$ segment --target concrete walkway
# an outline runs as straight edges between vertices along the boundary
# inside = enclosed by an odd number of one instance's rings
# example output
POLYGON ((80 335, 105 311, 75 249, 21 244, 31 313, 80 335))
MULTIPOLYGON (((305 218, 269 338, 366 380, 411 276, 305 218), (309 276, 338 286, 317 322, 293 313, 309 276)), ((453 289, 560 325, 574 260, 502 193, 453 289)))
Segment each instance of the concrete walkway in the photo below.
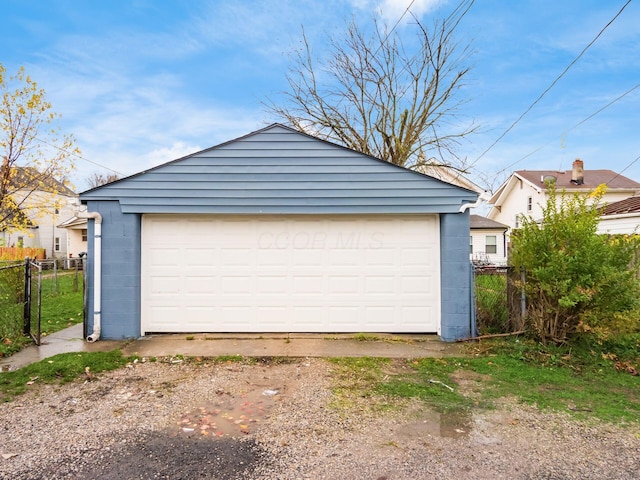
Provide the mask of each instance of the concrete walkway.
POLYGON ((436 335, 402 335, 380 334, 355 335, 349 334, 175 334, 150 335, 136 340, 107 341, 103 340, 93 343, 88 343, 82 339, 82 325, 79 324, 43 338, 42 346, 30 346, 8 358, 0 360, 0 371, 8 371, 17 369, 60 353, 77 352, 108 351, 120 348, 125 356, 137 355, 141 357, 160 357, 180 355, 192 357, 215 357, 229 355, 237 355, 251 357, 361 357, 413 358, 457 356, 462 354, 459 344, 442 342, 436 335))

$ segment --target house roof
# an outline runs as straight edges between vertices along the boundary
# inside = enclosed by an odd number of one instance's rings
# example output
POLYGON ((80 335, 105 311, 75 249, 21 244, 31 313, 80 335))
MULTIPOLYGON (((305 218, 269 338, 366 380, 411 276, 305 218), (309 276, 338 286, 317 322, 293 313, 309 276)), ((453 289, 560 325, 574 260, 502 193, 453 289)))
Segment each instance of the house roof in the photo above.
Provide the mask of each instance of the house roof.
POLYGON ((4 207, 0 209, 0 231, 4 227, 15 227, 17 226, 30 228, 34 228, 35 226, 32 221, 28 218, 20 208, 16 207, 4 207))
POLYGON ((630 179, 611 170, 584 170, 583 184, 572 183, 572 170, 565 171, 547 170, 522 170, 514 171, 506 181, 501 185, 487 202, 495 206, 500 206, 518 182, 527 182, 540 192, 547 191, 547 181, 551 178, 555 178, 556 188, 560 190, 573 191, 591 191, 603 183, 607 185, 608 191, 625 191, 633 194, 640 191, 640 183, 630 179))
POLYGON ((489 229, 504 230, 506 231, 509 227, 506 225, 487 218, 479 215, 471 214, 470 217, 470 229, 489 229))
POLYGON ((469 179, 456 169, 445 165, 436 165, 427 164, 418 166, 415 170, 438 179, 476 192, 481 194, 485 192, 485 189, 481 187, 469 179))
POLYGON ((41 191, 66 196, 76 196, 75 192, 69 188, 63 183, 45 173, 43 173, 32 167, 12 167, 11 183, 13 188, 20 189, 25 188, 36 191, 41 191))
POLYGON ((602 170, 584 170, 584 183, 579 185, 571 182, 572 176, 572 170, 563 171, 545 170, 522 170, 516 171, 513 173, 544 190, 548 189, 545 181, 545 177, 556 177, 555 181, 557 189, 574 190, 591 190, 602 184, 606 184, 609 189, 640 189, 640 183, 630 179, 611 170, 604 169, 602 170))
POLYGON ((603 208, 602 216, 635 213, 640 213, 640 196, 633 196, 623 200, 611 203, 607 205, 603 208))
POLYGON ((60 224, 59 223, 58 228, 87 228, 88 222, 86 218, 80 218, 74 215, 60 224))
POLYGON ((248 214, 443 213, 457 213, 463 204, 476 202, 478 193, 418 172, 412 171, 278 124, 274 124, 239 138, 82 193, 79 197, 83 203, 94 201, 118 201, 123 213, 203 213, 248 214))

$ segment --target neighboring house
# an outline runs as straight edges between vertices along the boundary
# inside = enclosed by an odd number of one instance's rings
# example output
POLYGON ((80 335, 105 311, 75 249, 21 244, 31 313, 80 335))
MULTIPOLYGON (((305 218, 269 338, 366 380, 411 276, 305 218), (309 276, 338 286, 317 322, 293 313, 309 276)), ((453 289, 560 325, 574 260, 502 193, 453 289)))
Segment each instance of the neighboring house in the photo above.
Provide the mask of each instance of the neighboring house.
POLYGON ((416 170, 420 172, 446 182, 481 194, 485 193, 484 189, 466 177, 459 171, 452 167, 441 165, 432 165, 426 164, 418 167, 416 170))
POLYGON ((87 226, 87 219, 79 218, 74 215, 74 216, 57 226, 60 228, 67 230, 67 236, 66 251, 70 257, 77 257, 82 253, 87 253, 87 237, 88 233, 87 226))
POLYGON ((506 225, 513 229, 521 226, 521 217, 529 216, 536 220, 541 219, 543 208, 548 200, 547 182, 554 182, 558 192, 565 191, 569 193, 581 192, 586 193, 590 192, 601 184, 606 184, 607 189, 602 201, 607 204, 619 201, 640 192, 640 184, 611 170, 585 170, 583 162, 578 159, 573 162, 572 170, 564 171, 539 170, 535 171, 522 170, 514 172, 509 178, 495 193, 487 202, 493 206, 486 217, 506 225))
POLYGON ((32 168, 17 167, 13 169, 12 180, 17 187, 10 193, 18 206, 13 215, 16 220, 8 222, 8 228, 0 230, 0 246, 34 248, 45 248, 47 258, 59 258, 68 256, 67 245, 67 230, 58 226, 63 220, 70 218, 73 214, 73 208, 70 201, 78 196, 65 185, 55 179, 46 177, 32 168), (18 217, 27 221, 17 221, 18 217))
POLYGON ((606 234, 636 234, 640 233, 640 196, 633 196, 617 202, 610 203, 603 209, 598 227, 598 232, 606 234))
POLYGON ((470 257, 473 263, 483 265, 489 264, 498 265, 507 265, 507 241, 506 234, 508 226, 479 215, 471 214, 470 219, 470 257))
POLYGON ((92 218, 88 225, 88 313, 88 340, 130 338, 157 332, 433 332, 450 341, 471 335, 471 284, 468 251, 469 209, 479 194, 302 133, 278 123, 245 136, 82 193, 79 200, 88 207, 87 215, 101 218, 99 243, 93 236, 98 225, 92 218))

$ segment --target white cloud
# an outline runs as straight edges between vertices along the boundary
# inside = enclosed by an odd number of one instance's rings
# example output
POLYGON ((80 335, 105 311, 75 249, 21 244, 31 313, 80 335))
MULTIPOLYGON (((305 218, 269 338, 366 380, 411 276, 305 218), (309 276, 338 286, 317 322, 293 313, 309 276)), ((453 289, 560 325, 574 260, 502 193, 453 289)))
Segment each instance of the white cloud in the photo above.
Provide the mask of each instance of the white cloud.
POLYGON ((404 16, 401 24, 406 24, 412 20, 411 15, 405 13, 409 7, 412 14, 419 18, 435 9, 436 7, 446 3, 446 0, 414 0, 413 2, 410 0, 351 0, 352 7, 362 10, 376 11, 380 13, 383 18, 392 25, 396 23, 400 18, 404 16))

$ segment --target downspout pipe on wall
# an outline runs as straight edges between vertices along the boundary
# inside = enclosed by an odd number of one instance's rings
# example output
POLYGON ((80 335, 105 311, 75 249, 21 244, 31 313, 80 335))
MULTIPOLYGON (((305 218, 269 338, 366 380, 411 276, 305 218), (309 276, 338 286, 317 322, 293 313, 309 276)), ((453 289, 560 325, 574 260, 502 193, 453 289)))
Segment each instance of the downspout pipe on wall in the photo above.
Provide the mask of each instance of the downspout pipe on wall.
POLYGON ((101 233, 102 217, 98 212, 76 211, 75 214, 78 218, 90 219, 94 220, 94 273, 93 298, 93 333, 86 338, 86 342, 95 342, 100 338, 101 330, 101 233))
POLYGON ((480 194, 476 202, 472 203, 466 203, 461 206, 459 210, 459 213, 464 213, 467 209, 479 207, 481 204, 489 200, 491 198, 490 197, 489 193, 485 191, 480 194))

